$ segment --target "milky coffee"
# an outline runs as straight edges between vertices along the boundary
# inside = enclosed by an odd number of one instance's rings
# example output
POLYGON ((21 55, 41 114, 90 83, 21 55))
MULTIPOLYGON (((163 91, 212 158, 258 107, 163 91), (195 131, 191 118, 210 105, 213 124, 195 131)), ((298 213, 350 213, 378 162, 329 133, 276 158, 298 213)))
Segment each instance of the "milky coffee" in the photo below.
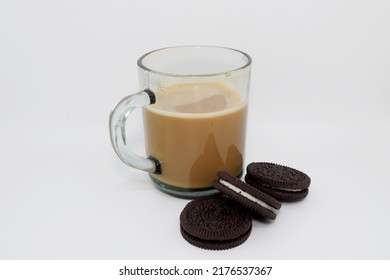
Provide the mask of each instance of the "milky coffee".
POLYGON ((146 152, 148 156, 152 156, 161 161, 162 175, 151 175, 163 183, 173 186, 185 187, 189 189, 200 189, 210 187, 217 178, 216 174, 220 170, 224 170, 234 175, 238 175, 242 172, 243 164, 247 106, 247 101, 238 93, 229 87, 219 83, 209 83, 205 84, 177 84, 165 88, 160 92, 155 92, 157 101, 154 105, 149 106, 144 109, 144 115, 146 146, 146 152))

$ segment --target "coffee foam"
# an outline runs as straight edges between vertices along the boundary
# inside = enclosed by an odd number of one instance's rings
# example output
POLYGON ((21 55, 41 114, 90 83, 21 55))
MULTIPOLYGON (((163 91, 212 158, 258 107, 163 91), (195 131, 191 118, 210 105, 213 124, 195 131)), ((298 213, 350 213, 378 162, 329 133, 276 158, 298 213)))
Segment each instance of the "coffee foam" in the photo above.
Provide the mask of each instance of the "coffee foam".
POLYGON ((202 84, 177 84, 168 86, 162 90, 156 92, 157 103, 147 108, 147 109, 159 111, 160 114, 174 115, 184 117, 208 117, 211 115, 219 115, 241 107, 245 105, 244 98, 238 93, 231 88, 221 83, 206 83, 202 84))

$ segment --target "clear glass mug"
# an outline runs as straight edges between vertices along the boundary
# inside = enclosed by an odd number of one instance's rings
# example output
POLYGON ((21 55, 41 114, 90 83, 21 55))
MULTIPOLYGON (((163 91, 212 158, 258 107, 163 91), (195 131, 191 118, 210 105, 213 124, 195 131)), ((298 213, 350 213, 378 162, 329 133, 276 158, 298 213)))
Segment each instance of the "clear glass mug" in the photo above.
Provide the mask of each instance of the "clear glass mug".
POLYGON ((140 92, 126 97, 116 104, 110 115, 109 124, 112 146, 120 159, 129 166, 148 172, 155 186, 172 195, 183 197, 195 197, 209 195, 217 192, 212 186, 220 169, 236 176, 242 176, 245 146, 246 123, 251 65, 250 56, 238 50, 222 47, 208 46, 180 46, 156 50, 143 55, 138 62, 140 92), (129 115, 133 110, 140 107, 143 109, 146 157, 140 156, 131 151, 131 146, 126 140, 126 122, 129 115))

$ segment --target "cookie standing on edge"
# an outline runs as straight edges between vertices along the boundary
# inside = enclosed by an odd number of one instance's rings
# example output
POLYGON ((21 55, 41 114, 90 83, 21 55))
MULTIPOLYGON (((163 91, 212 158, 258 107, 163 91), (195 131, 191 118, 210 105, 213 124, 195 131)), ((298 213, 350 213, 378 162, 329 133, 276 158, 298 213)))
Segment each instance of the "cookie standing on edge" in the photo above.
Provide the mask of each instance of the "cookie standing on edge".
POLYGON ((213 187, 219 190, 224 194, 229 197, 233 200, 247 208, 250 209, 261 216, 274 220, 276 218, 278 211, 281 207, 281 203, 272 197, 248 184, 238 178, 231 175, 223 171, 217 173, 221 180, 214 182, 213 187))
POLYGON ((281 201, 290 202, 301 200, 308 195, 308 189, 311 181, 310 177, 301 171, 293 168, 272 163, 262 162, 253 162, 247 166, 247 174, 245 177, 245 181, 249 184, 268 194, 281 201))
POLYGON ((204 249, 215 250, 222 250, 232 248, 240 245, 247 240, 250 235, 252 227, 252 219, 249 214, 229 199, 218 195, 196 199, 187 204, 181 213, 180 218, 180 228, 183 238, 193 245, 204 249))

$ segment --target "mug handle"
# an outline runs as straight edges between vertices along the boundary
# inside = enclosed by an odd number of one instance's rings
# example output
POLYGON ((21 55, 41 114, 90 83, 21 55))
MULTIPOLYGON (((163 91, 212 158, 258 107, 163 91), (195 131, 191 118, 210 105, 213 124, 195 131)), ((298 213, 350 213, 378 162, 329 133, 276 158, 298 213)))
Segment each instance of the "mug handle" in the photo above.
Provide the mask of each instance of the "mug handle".
POLYGON ((161 165, 158 159, 151 156, 148 158, 142 157, 132 152, 130 148, 128 147, 126 139, 126 132, 125 128, 127 119, 129 115, 134 109, 143 107, 156 103, 156 98, 154 93, 148 89, 145 89, 135 94, 127 96, 118 102, 110 113, 109 122, 109 127, 112 146, 120 159, 127 165, 146 172, 157 174, 161 174, 161 165))

